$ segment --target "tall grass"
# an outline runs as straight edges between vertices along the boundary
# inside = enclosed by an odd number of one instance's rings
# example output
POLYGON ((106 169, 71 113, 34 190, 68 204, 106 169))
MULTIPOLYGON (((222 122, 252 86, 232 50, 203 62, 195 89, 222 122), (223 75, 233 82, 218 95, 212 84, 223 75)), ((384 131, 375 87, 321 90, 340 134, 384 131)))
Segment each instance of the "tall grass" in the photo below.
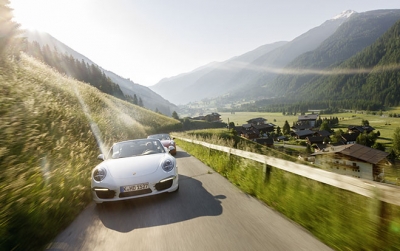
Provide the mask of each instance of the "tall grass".
POLYGON ((242 150, 276 157, 283 159, 288 160, 295 162, 299 162, 306 165, 312 165, 308 162, 302 161, 297 158, 299 153, 295 156, 287 154, 285 153, 291 151, 286 148, 279 150, 275 148, 266 147, 251 140, 248 140, 236 135, 232 130, 228 130, 226 129, 214 129, 196 130, 181 132, 174 132, 173 135, 185 138, 208 142, 209 143, 223 146, 230 147, 242 150))
POLYGON ((186 151, 211 167, 245 192, 259 199, 307 229, 315 236, 335 250, 400 250, 400 207, 385 203, 305 178, 270 166, 266 166, 257 162, 207 148, 184 141, 176 139, 178 145, 186 151))
POLYGON ((98 154, 108 149, 112 143, 117 141, 145 137, 149 134, 161 131, 179 130, 181 126, 180 122, 102 93, 86 84, 62 76, 45 65, 22 54, 21 61, 8 63, 0 68, 0 220, 0 250, 34 250, 43 249, 44 245, 72 221, 91 200, 90 187, 90 171, 97 163, 96 158, 98 154))

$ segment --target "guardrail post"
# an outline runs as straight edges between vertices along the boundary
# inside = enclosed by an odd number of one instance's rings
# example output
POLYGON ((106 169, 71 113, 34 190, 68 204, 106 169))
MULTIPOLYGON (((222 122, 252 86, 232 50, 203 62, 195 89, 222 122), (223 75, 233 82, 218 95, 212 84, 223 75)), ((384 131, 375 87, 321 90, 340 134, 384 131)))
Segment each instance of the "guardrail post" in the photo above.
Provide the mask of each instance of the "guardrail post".
POLYGON ((264 178, 264 182, 270 183, 269 182, 270 180, 271 166, 267 164, 264 164, 263 170, 264 176, 265 174, 264 178))
POLYGON ((381 245, 380 244, 381 247, 387 245, 388 235, 390 219, 390 211, 387 203, 383 201, 380 201, 379 204, 380 208, 379 211, 379 219, 378 237, 379 239, 378 240, 381 245))

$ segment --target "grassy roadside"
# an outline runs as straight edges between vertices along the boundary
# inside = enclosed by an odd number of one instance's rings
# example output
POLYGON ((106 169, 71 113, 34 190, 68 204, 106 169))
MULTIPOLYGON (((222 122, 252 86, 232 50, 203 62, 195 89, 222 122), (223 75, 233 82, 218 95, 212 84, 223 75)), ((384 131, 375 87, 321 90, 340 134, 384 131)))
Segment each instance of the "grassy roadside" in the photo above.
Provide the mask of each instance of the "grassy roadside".
POLYGON ((36 60, 22 55, 21 61, 10 63, 0 68, 0 186, 0 250, 40 250, 78 215, 91 200, 90 187, 90 171, 97 163, 96 158, 99 153, 106 151, 113 142, 122 140, 145 137, 149 134, 161 131, 179 130, 182 126, 179 121, 142 108, 100 92, 87 84, 66 78, 36 60))
MULTIPOLYGON (((384 203, 311 180, 271 167, 265 167, 257 162, 226 154, 184 141, 176 139, 177 145, 206 164, 225 177, 232 183, 245 192, 259 199, 304 227, 326 244, 336 250, 400 250, 400 207, 384 203), (264 168, 268 168, 269 172, 264 172, 264 168)), ((215 144, 219 140, 221 145, 230 145, 230 141, 223 143, 224 139, 216 139, 202 138, 207 142, 215 144)), ((200 136, 192 138, 200 141, 200 136)))

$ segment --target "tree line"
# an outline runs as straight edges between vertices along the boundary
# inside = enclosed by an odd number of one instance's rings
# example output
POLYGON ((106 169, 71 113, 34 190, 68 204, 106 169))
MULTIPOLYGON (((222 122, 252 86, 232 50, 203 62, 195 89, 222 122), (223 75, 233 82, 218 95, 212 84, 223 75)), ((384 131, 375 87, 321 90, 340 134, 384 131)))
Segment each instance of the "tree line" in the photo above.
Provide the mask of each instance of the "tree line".
POLYGON ((115 84, 104 72, 100 67, 94 64, 90 64, 82 60, 75 59, 74 56, 59 52, 56 48, 51 49, 48 44, 41 46, 38 42, 34 41, 30 42, 26 40, 24 49, 23 51, 29 55, 34 57, 39 60, 52 67, 59 72, 75 79, 79 81, 87 83, 103 92, 111 95, 139 106, 144 107, 142 99, 134 94, 134 96, 126 95, 123 93, 118 84, 115 84))

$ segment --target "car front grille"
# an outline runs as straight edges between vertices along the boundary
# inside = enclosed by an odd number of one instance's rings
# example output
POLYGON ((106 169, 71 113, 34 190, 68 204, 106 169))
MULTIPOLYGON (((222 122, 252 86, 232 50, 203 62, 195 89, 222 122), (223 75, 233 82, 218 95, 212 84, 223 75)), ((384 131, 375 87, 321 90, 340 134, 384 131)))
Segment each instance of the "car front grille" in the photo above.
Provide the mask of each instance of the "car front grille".
POLYGON ((161 191, 167 189, 171 187, 173 183, 173 179, 171 179, 169 180, 164 182, 160 182, 155 185, 156 190, 161 191))
POLYGON ((139 190, 135 191, 127 192, 120 193, 119 196, 121 198, 130 197, 140 195, 151 193, 152 193, 152 191, 149 187, 148 189, 139 190))
POLYGON ((110 199, 115 197, 115 191, 111 190, 107 190, 109 191, 95 191, 98 198, 103 199, 110 199))

